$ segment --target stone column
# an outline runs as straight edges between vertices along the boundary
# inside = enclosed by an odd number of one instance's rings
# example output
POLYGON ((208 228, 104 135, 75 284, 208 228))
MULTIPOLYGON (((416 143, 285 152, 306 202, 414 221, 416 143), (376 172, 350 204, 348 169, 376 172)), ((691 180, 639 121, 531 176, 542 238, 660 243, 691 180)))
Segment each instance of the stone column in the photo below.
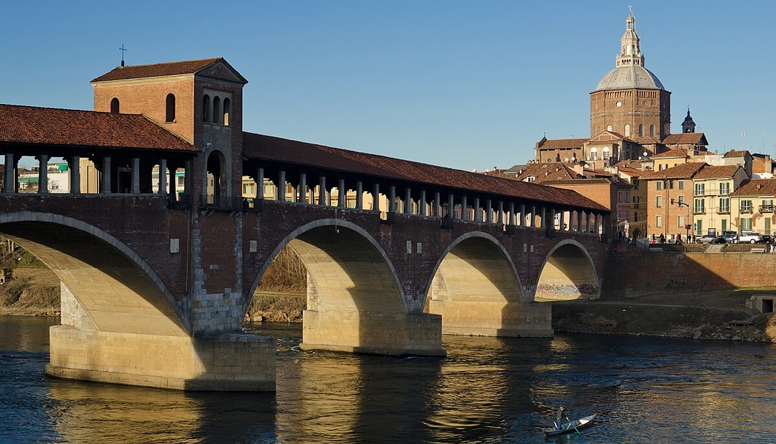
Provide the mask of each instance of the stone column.
POLYGON ((388 207, 389 205, 388 211, 391 212, 395 212, 396 210, 396 194, 395 185, 394 187, 393 185, 389 187, 389 200, 388 207))
POLYGON ((455 219, 454 202, 454 196, 451 192, 448 196, 448 214, 450 219, 455 219))
POLYGON ((481 217, 480 204, 480 199, 475 197, 473 206, 474 214, 474 221, 476 222, 480 222, 482 221, 481 217))
POLYGON ((469 214, 468 207, 467 196, 462 196, 461 199, 461 211, 462 209, 461 215, 461 219, 464 220, 469 220, 469 214))
POLYGON ((286 202, 286 173, 284 170, 280 170, 278 176, 278 182, 276 185, 276 200, 280 202, 286 202))
POLYGON ((140 159, 136 157, 132 158, 132 162, 131 193, 133 194, 140 194, 140 159))
POLYGON ((441 193, 437 192, 435 192, 434 205, 435 207, 434 212, 435 212, 434 216, 441 218, 442 214, 441 193))
POLYGON ((379 190, 379 184, 374 184, 373 191, 373 211, 377 211, 378 212, 380 211, 379 190))
POLYGON ((504 219, 503 201, 499 201, 498 204, 497 224, 502 225, 504 224, 503 218, 504 219))
POLYGON ((520 221, 519 225, 522 227, 526 227, 526 208, 525 204, 521 204, 520 209, 520 221))
POLYGON ((425 216, 429 215, 427 213, 426 192, 425 190, 421 190, 419 206, 419 212, 420 216, 425 216))
POLYGON ((159 185, 158 188, 158 194, 164 195, 167 194, 168 189, 167 170, 167 159, 160 159, 159 163, 158 174, 159 185))
POLYGON ((363 210, 363 182, 361 181, 357 181, 356 184, 356 209, 361 210, 363 210))
POLYGON ((38 193, 41 194, 48 194, 48 176, 47 167, 49 155, 45 154, 41 154, 38 156, 39 162, 39 170, 38 193))
POLYGON ((320 176, 319 187, 319 194, 318 198, 319 202, 318 202, 320 206, 325 206, 326 204, 326 177, 324 176, 320 176))
POLYGON ((492 205, 492 201, 491 199, 487 199, 486 204, 486 212, 485 221, 488 225, 489 224, 493 223, 492 210, 493 210, 492 205))
POLYGON ((14 157, 14 153, 5 153, 5 166, 4 183, 4 187, 3 194, 11 194, 16 192, 16 178, 15 174, 16 166, 16 160, 14 157))
POLYGON ((100 192, 103 194, 111 194, 111 160, 110 156, 104 156, 102 159, 102 166, 101 177, 102 179, 101 184, 101 188, 100 192))
POLYGON ((256 199, 264 199, 264 168, 257 168, 256 181, 257 187, 256 194, 256 199))
POLYGON ((307 203, 307 188, 306 173, 300 173, 299 177, 300 181, 299 188, 299 197, 298 201, 306 205, 307 203))
POLYGON ((561 211, 560 213, 559 226, 559 230, 562 231, 567 231, 567 228, 569 227, 564 227, 565 223, 565 211, 561 211))
POLYGON ((70 183, 70 194, 80 194, 80 156, 75 155, 70 157, 69 163, 70 183))
POLYGON ((406 214, 412 214, 411 195, 411 190, 409 187, 405 189, 405 193, 404 212, 406 214))
POLYGON ((346 199, 345 179, 339 179, 338 182, 338 207, 343 208, 345 207, 346 199))

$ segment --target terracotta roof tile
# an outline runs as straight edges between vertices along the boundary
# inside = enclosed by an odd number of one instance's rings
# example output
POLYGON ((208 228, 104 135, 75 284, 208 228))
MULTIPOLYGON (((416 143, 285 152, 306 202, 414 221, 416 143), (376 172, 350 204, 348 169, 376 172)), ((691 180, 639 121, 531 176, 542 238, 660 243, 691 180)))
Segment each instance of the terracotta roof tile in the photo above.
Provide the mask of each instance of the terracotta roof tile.
POLYGON ((683 149, 677 148, 675 148, 670 150, 653 156, 653 158, 660 158, 681 157, 687 157, 687 151, 683 149))
POLYGON ((653 171, 642 176, 640 178, 646 180, 655 179, 680 179, 693 178, 702 167, 706 164, 698 162, 691 162, 683 164, 663 170, 653 171))
POLYGON ((727 178, 731 178, 740 166, 736 165, 730 165, 714 166, 706 165, 692 178, 697 179, 727 178))
POLYGON ((633 168, 623 167, 619 167, 618 169, 619 171, 632 177, 640 177, 647 174, 648 173, 644 171, 639 169, 633 168))
POLYGON ((156 77, 196 73, 222 59, 223 58, 211 58, 207 59, 145 65, 140 65, 117 67, 105 74, 92 80, 94 82, 120 80, 150 77, 156 77))
POLYGON ((752 179, 743 183, 732 195, 737 196, 776 196, 776 179, 752 179))
POLYGON ((704 133, 680 133, 676 134, 671 134, 667 136, 663 139, 662 143, 667 145, 686 144, 696 144, 707 145, 704 133))
POLYGON ((726 152, 723 157, 725 158, 744 157, 748 154, 749 154, 749 150, 733 150, 726 152))
POLYGON ((0 105, 0 144, 31 144, 61 146, 173 150, 194 152, 198 151, 194 146, 141 115, 133 114, 122 114, 11 105, 0 105))
POLYGON ((535 163, 527 165, 521 174, 517 175, 516 180, 523 181, 527 181, 527 179, 533 177, 532 182, 537 183, 544 183, 544 182, 575 178, 577 174, 573 169, 566 164, 558 162, 559 163, 535 163))
POLYGON ((544 202, 552 202, 573 207, 603 211, 609 210, 573 191, 559 189, 503 178, 398 159, 346 150, 270 136, 243 132, 243 156, 248 159, 262 160, 366 175, 381 178, 448 188, 478 191, 484 193, 544 202))
POLYGON ((582 145, 590 139, 581 139, 578 138, 574 139, 548 139, 538 147, 541 149, 548 149, 571 148, 581 148, 582 145))

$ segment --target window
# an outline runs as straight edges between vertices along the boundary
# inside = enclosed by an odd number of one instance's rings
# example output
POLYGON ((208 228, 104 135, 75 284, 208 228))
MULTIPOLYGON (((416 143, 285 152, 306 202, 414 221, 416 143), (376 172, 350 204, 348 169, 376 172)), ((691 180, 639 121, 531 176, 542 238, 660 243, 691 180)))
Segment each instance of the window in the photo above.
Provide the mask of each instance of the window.
POLYGON ((752 218, 743 218, 743 216, 740 220, 740 226, 742 231, 751 231, 752 229, 752 218))
POLYGON ((678 203, 680 207, 684 205, 684 197, 685 196, 681 195, 679 196, 678 197, 678 203))
POLYGON ((171 93, 166 96, 166 122, 171 123, 175 121, 176 115, 176 109, 175 96, 171 93))
POLYGON ((662 190, 663 185, 662 181, 657 181, 656 184, 656 190, 660 191, 661 190, 662 190))
POLYGON ((638 128, 638 135, 639 137, 643 137, 643 126, 641 123, 638 128))
POLYGON ((695 193, 693 193, 697 196, 701 196, 705 195, 705 184, 701 183, 696 183, 695 186, 695 193))
POLYGON ((119 99, 117 98, 113 98, 110 103, 110 112, 113 113, 119 113, 120 106, 119 99))
POLYGON ((662 227, 662 216, 658 215, 656 217, 656 227, 662 227))
POLYGON ((631 135, 630 132, 630 125, 625 125, 625 136, 628 137, 631 135))
POLYGON ((229 98, 225 98, 223 102, 223 123, 226 127, 230 125, 231 103, 231 102, 229 98))
POLYGON ((659 170, 666 170, 668 167, 668 165, 666 164, 662 164, 659 166, 659 170))
POLYGON ((602 159, 606 160, 609 159, 609 148, 607 147, 605 147, 603 148, 602 159))
POLYGON ((696 225, 695 229, 696 235, 702 235, 702 220, 698 220, 697 222, 696 220, 696 225))
POLYGON ((773 212, 773 200, 771 199, 763 199, 761 204, 760 211, 761 213, 772 212, 773 212))
POLYGON ((220 118, 219 120, 221 110, 220 103, 220 99, 217 95, 213 99, 213 101, 212 122, 216 124, 220 123, 220 118))
POLYGON ((771 219, 769 218, 765 218, 764 221, 764 233, 762 234, 770 235, 771 233, 771 219))
POLYGON ((203 122, 208 123, 210 120, 210 96, 206 94, 205 94, 203 98, 203 122))
POLYGON ((720 190, 719 194, 722 195, 726 195, 730 193, 730 184, 726 182, 722 183, 720 183, 720 190))
POLYGON ((719 213, 729 213, 730 211, 730 199, 728 198, 720 198, 719 201, 719 213))
POLYGON ((596 147, 592 147, 591 150, 590 155, 591 153, 591 159, 593 160, 597 160, 597 149, 596 147))
POLYGON ((678 227, 683 228, 684 226, 684 216, 680 216, 682 215, 678 216, 678 227))
POLYGON ((727 221, 726 219, 722 219, 721 222, 721 227, 723 234, 726 230, 727 232, 727 221))
POLYGON ((741 200, 740 203, 740 212, 743 213, 751 213, 752 211, 752 201, 750 200, 741 200))
POLYGON ((678 188, 679 190, 683 190, 684 188, 684 181, 678 181, 678 188))
POLYGON ((695 199, 694 202, 694 213, 699 214, 705 214, 705 199, 700 198, 702 199, 695 199))
POLYGON ((658 208, 662 208, 662 196, 656 196, 656 207, 658 208))
POLYGON ((610 125, 607 126, 607 131, 612 131, 612 126, 610 125))
POLYGON ((654 137, 655 136, 654 125, 650 125, 650 137, 654 137))
POLYGON ((633 222, 638 222, 638 214, 639 213, 635 212, 633 214, 633 222))

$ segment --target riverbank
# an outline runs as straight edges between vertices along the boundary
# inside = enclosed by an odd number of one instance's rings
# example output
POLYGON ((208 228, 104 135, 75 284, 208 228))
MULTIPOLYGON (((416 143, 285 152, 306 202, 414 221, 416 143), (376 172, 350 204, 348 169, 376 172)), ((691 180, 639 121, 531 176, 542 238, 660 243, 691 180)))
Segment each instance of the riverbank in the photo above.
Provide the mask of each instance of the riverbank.
POLYGON ((731 291, 719 291, 642 295, 637 297, 597 300, 582 300, 553 303, 553 328, 557 332, 658 336, 684 338, 776 343, 776 317, 772 314, 763 314, 756 310, 746 308, 746 301, 753 295, 773 292, 773 290, 735 290, 731 291))

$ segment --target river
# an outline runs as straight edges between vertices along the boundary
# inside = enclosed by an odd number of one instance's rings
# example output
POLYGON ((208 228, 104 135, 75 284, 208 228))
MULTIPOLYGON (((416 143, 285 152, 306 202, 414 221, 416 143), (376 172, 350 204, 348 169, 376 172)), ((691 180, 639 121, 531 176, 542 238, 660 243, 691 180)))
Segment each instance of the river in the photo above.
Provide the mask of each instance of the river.
POLYGON ((252 326, 257 330, 277 338, 277 392, 272 394, 190 393, 52 379, 46 376, 48 327, 59 319, 0 316, 0 443, 375 443, 545 443, 541 429, 553 421, 555 409, 562 404, 574 418, 598 412, 600 420, 592 427, 556 441, 582 443, 775 443, 776 435, 772 412, 776 403, 776 345, 702 341, 624 336, 558 335, 552 339, 510 339, 467 337, 444 337, 447 358, 402 358, 298 351, 302 325, 252 326))

